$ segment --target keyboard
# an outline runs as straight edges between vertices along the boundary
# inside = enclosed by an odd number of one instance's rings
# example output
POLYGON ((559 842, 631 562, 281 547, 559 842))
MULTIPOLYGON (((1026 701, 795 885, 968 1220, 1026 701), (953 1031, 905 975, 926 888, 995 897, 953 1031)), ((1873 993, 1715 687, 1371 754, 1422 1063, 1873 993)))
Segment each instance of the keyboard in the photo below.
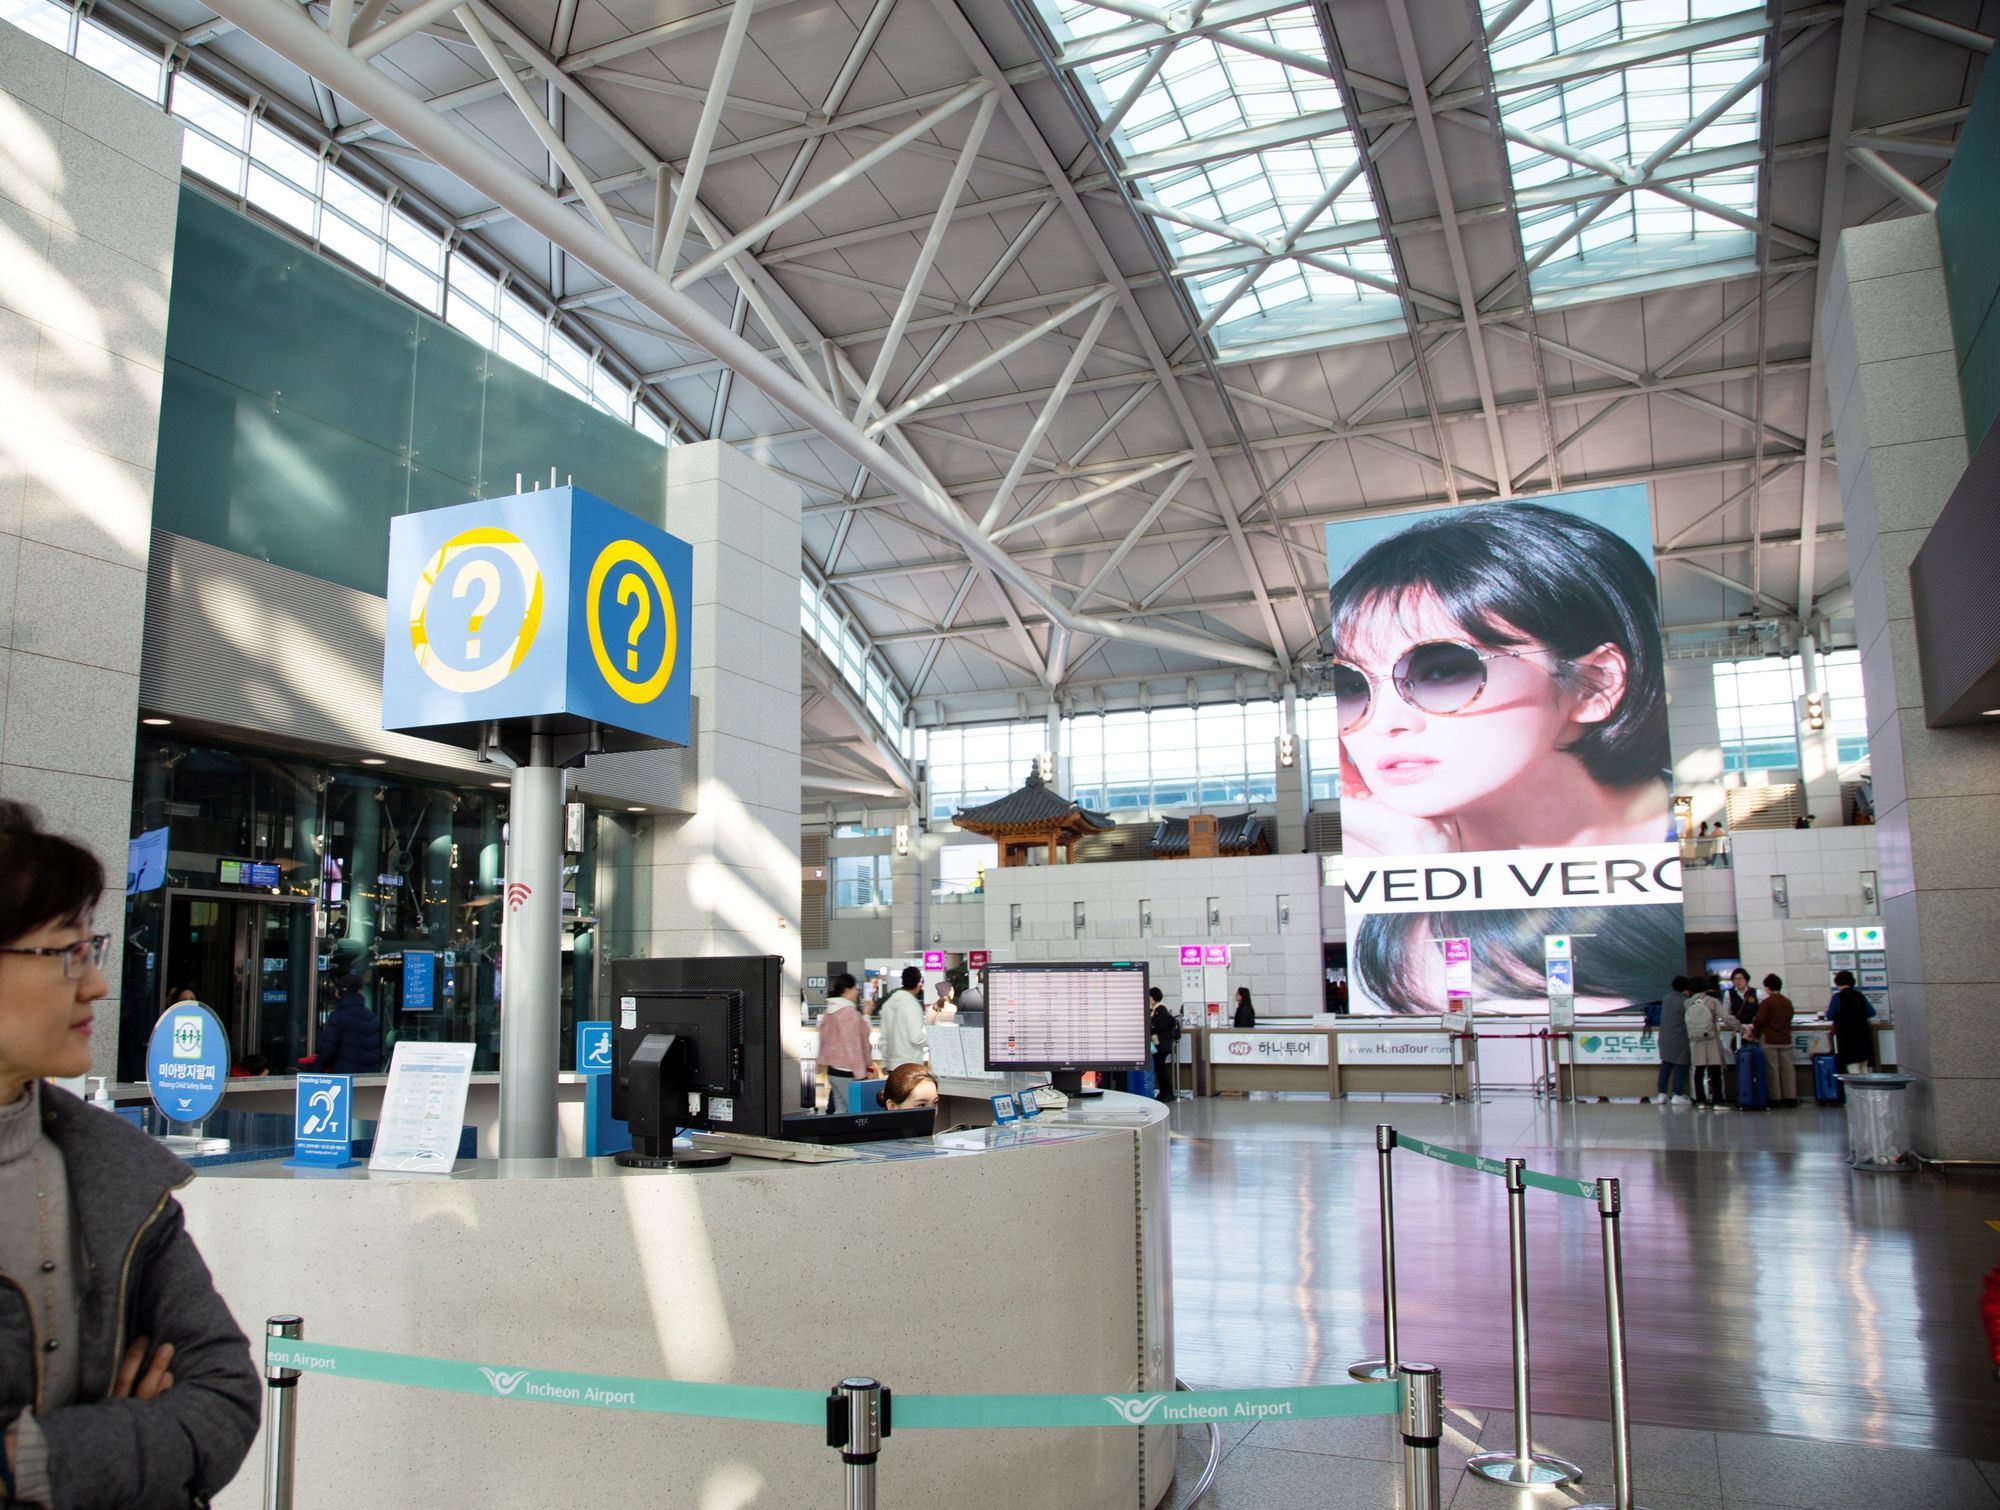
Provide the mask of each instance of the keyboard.
POLYGON ((829 1163, 859 1161, 862 1155, 850 1148, 804 1143, 745 1134, 698 1131, 689 1134, 690 1143, 696 1150, 724 1152, 751 1157, 804 1163, 829 1163))

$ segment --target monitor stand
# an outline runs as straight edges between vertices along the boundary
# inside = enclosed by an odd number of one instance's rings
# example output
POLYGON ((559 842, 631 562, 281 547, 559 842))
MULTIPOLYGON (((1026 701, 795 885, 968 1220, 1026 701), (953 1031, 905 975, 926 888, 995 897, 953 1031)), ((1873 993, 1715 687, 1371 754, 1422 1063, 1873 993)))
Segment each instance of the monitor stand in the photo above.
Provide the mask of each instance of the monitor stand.
POLYGON ((684 1150, 662 1155, 631 1149, 614 1154, 614 1162, 620 1166, 644 1169, 705 1169, 727 1165, 732 1157, 729 1153, 710 1150, 684 1150))
POLYGON ((1053 1073, 1051 1082, 1055 1090, 1071 1098, 1084 1098, 1099 1097, 1104 1093, 1099 1088, 1085 1088, 1082 1078, 1084 1072, 1072 1070, 1058 1070, 1053 1073))

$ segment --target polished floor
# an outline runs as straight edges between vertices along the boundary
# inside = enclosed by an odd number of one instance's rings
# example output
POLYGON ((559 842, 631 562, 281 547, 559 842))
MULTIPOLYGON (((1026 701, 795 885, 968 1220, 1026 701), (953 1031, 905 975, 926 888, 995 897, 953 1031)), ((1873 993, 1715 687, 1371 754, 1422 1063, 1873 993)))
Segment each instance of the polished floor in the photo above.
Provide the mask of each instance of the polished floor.
MULTIPOLYGON (((1185 1101, 1174 1111, 1174 1282, 1178 1373, 1192 1384, 1241 1386, 1343 1381, 1348 1363, 1381 1352, 1374 1125, 1382 1121, 1429 1140, 1582 1178, 1621 1178, 1638 1503, 1650 1510, 1712 1510, 1716 1507, 2000 1507, 2000 1391, 1979 1324, 1980 1277, 2000 1260, 2000 1176, 1859 1176, 1846 1169, 1840 1109, 1711 1114, 1626 1103, 1558 1106, 1498 1093, 1483 1104, 1269 1097, 1185 1101)), ((1512 1442, 1505 1200, 1502 1182, 1405 1153, 1396 1158, 1402 1356, 1440 1365, 1453 1424, 1444 1503, 1465 1506, 1609 1502, 1608 1393, 1598 1215, 1587 1203, 1531 1191, 1529 1252, 1536 1441, 1583 1464, 1589 1479, 1578 1491, 1517 1497, 1458 1472, 1465 1454, 1512 1442)), ((1233 1435, 1207 1507, 1395 1506, 1398 1481, 1386 1422, 1270 1423, 1233 1435)), ((1202 1443, 1184 1443, 1181 1485, 1192 1484, 1202 1443)))

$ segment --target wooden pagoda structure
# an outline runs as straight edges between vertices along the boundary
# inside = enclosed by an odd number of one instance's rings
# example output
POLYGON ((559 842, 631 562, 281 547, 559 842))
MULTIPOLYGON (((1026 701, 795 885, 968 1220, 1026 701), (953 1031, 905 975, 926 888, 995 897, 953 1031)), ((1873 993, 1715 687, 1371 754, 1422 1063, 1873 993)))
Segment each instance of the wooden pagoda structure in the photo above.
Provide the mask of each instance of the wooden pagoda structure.
POLYGON ((1076 842, 1086 835, 1104 832, 1115 826, 1111 816, 1087 809, 1051 790, 1032 767, 1023 787, 993 802, 960 810, 953 818, 959 828, 993 838, 999 848, 1001 868, 1027 866, 1032 852, 1045 851, 1048 864, 1071 863, 1076 842))

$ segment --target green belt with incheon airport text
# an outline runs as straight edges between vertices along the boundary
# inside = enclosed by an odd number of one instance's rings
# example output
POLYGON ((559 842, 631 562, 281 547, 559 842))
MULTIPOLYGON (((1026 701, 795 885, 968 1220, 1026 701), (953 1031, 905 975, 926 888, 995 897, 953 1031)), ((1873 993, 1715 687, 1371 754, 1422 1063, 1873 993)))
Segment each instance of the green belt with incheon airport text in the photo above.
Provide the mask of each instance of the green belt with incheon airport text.
MULTIPOLYGON (((817 1390, 678 1381, 499 1366, 272 1337, 266 1342, 266 1367, 297 1370, 299 1374, 443 1391, 511 1401, 549 1403, 609 1410, 744 1420, 824 1427, 827 1393, 817 1390)), ((894 1425, 904 1429, 1110 1427, 1391 1415, 1401 1410, 1401 1385, 1385 1382, 1287 1388, 1187 1391, 1146 1394, 960 1395, 898 1395, 894 1402, 894 1425)))

